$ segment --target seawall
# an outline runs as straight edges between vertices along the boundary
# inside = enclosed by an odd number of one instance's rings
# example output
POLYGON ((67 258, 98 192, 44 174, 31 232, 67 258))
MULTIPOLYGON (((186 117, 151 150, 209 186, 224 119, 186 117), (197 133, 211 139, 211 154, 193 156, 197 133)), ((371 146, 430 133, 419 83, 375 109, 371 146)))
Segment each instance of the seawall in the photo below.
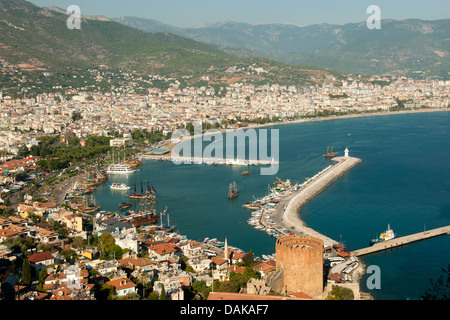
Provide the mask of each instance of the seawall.
POLYGON ((276 223, 293 232, 295 231, 321 239, 324 243, 325 246, 337 244, 338 242, 306 226, 302 220, 300 219, 299 212, 303 206, 326 188, 333 182, 339 178, 356 165, 362 162, 362 160, 357 158, 351 157, 346 158, 341 157, 331 159, 337 162, 334 166, 322 173, 301 189, 288 197, 278 204, 276 215, 273 219, 276 223))

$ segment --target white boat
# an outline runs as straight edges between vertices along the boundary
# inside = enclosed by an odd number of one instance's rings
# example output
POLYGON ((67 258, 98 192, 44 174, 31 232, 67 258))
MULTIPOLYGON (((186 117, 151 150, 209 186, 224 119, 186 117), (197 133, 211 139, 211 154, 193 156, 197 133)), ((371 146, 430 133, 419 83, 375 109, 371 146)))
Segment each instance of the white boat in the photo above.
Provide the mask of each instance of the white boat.
POLYGON ((113 183, 110 188, 113 190, 121 190, 126 191, 130 189, 130 187, 125 184, 121 183, 113 183))
POLYGON ((131 167, 127 165, 123 164, 111 164, 108 168, 106 172, 108 173, 106 174, 130 174, 135 172, 135 170, 131 167))

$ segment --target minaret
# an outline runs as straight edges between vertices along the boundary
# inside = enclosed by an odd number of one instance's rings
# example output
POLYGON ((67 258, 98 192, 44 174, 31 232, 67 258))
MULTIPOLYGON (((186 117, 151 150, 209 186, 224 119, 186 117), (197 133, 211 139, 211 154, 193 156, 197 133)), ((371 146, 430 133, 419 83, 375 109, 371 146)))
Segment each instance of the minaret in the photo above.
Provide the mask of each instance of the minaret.
POLYGON ((348 147, 346 147, 345 152, 345 158, 348 159, 349 157, 349 151, 348 147))
POLYGON ((228 262, 228 249, 227 238, 225 238, 224 253, 224 260, 225 258, 228 262))

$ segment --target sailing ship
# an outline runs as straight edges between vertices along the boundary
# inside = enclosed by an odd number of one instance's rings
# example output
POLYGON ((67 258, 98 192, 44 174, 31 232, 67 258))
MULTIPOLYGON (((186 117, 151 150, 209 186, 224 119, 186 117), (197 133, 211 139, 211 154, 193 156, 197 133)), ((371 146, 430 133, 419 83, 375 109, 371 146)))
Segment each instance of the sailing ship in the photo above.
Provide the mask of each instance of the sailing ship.
POLYGON ((236 183, 237 182, 234 182, 230 184, 229 189, 228 195, 228 199, 233 199, 237 197, 239 193, 236 183))
POLYGON ((152 189, 148 188, 148 197, 141 200, 140 206, 140 210, 138 215, 133 217, 131 222, 135 227, 139 227, 147 225, 155 224, 160 218, 156 213, 156 191, 152 186, 152 189))
POLYGON ((329 146, 327 149, 327 151, 324 155, 325 158, 332 158, 336 156, 338 154, 335 152, 333 152, 333 146, 331 146, 331 150, 329 146))
POLYGON ((134 173, 137 170, 124 163, 121 163, 120 160, 120 155, 119 158, 119 162, 117 163, 115 163, 114 158, 114 152, 113 155, 113 163, 108 166, 106 173, 109 174, 119 174, 121 175, 134 173))
MULTIPOLYGON (((141 192, 139 193, 137 193, 136 187, 136 183, 134 183, 134 185, 133 192, 129 194, 129 198, 132 199, 145 199, 150 197, 151 192, 150 187, 147 180, 146 179, 147 185, 147 190, 144 192, 143 184, 141 180, 141 192)), ((152 185, 153 191, 154 189, 152 185)))
POLYGON ((390 225, 389 224, 387 230, 383 233, 381 233, 379 237, 371 240, 370 242, 370 246, 372 246, 377 243, 386 241, 391 240, 397 237, 397 236, 394 232, 390 227, 390 225))
POLYGON ((75 209, 84 213, 86 213, 88 214, 97 212, 101 207, 95 203, 95 198, 93 197, 90 198, 90 202, 85 195, 82 205, 75 205, 75 209))

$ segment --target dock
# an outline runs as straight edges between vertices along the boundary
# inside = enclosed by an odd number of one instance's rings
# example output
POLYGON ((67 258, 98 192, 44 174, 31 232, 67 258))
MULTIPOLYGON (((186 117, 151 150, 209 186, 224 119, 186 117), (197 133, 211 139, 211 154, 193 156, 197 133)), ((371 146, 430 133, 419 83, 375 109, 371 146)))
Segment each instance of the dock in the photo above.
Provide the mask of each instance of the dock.
POLYGON ((393 248, 409 244, 415 242, 424 240, 436 237, 447 234, 450 234, 450 225, 448 226, 434 229, 410 235, 405 236, 382 242, 379 242, 370 247, 365 248, 357 250, 350 252, 350 254, 357 257, 374 253, 393 248))
POLYGON ((342 176, 352 168, 363 161, 362 160, 354 157, 339 157, 331 159, 338 163, 327 168, 315 176, 305 185, 301 189, 282 201, 277 207, 277 215, 272 218, 276 220, 277 224, 281 224, 287 229, 300 232, 323 240, 325 245, 333 245, 338 243, 338 241, 332 239, 312 229, 305 226, 305 225, 299 216, 299 212, 304 205, 315 197, 325 189, 333 182, 342 176))
POLYGON ((244 159, 236 159, 218 158, 196 157, 185 157, 174 155, 170 159, 172 161, 180 163, 180 162, 187 163, 199 164, 222 165, 244 166, 261 165, 279 165, 279 161, 272 160, 248 159, 250 160, 244 159))

